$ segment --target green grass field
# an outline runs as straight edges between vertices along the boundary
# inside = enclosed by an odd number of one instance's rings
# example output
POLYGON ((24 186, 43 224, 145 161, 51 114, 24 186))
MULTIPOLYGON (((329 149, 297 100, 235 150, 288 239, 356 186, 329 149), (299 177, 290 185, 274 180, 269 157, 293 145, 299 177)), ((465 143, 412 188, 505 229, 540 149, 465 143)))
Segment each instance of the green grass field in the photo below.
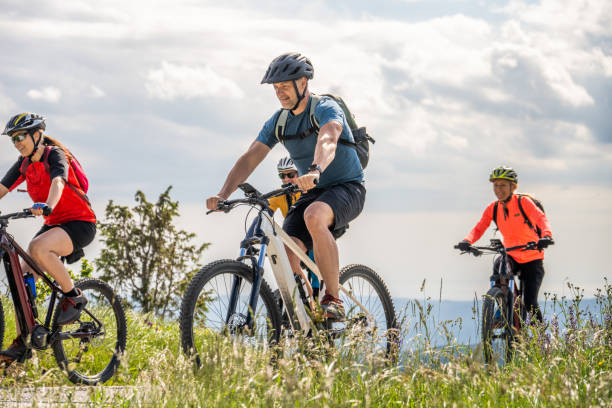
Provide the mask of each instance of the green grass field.
MULTIPOLYGON (((413 347, 398 357, 399 365, 390 362, 370 345, 358 338, 346 339, 340 347, 329 347, 325 341, 303 339, 289 353, 243 346, 228 339, 205 333, 201 352, 202 367, 197 371, 181 352, 178 323, 174 321, 158 321, 155 317, 128 312, 128 345, 117 374, 103 386, 91 387, 86 396, 92 406, 174 406, 349 407, 407 406, 422 407, 612 407, 612 289, 607 283, 599 298, 600 314, 593 317, 577 313, 565 329, 558 329, 553 323, 544 331, 529 330, 519 343, 513 361, 501 368, 483 366, 480 349, 450 343, 444 347, 432 347, 425 341, 412 341, 413 347), (130 392, 110 392, 117 389, 110 386, 127 386, 130 392)), ((33 358, 24 364, 16 364, 2 371, 1 388, 12 395, 7 401, 19 399, 20 390, 33 388, 36 401, 38 388, 63 386, 61 393, 70 394, 71 384, 57 367, 51 350, 35 352, 33 358)), ((3 297, 7 326, 4 347, 14 338, 14 320, 9 300, 3 297)), ((62 405, 84 406, 69 398, 62 405)))

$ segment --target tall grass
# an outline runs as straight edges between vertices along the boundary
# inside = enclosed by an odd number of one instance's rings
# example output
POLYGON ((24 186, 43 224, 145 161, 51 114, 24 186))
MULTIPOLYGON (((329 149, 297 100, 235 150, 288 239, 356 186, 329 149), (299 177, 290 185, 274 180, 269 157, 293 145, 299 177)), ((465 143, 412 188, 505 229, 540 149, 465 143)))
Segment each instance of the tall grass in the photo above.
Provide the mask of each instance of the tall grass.
MULTIPOLYGON (((200 353, 202 364, 198 370, 181 352, 178 324, 133 312, 128 313, 128 346, 117 374, 106 385, 90 388, 87 399, 93 404, 106 404, 110 406, 170 406, 353 407, 403 406, 460 407, 466 406, 501 407, 604 407, 612 405, 612 286, 607 283, 597 294, 598 311, 581 310, 579 295, 571 299, 549 299, 558 304, 557 313, 548 323, 547 327, 531 328, 523 332, 512 361, 504 366, 484 366, 480 349, 457 344, 449 333, 446 346, 435 346, 427 339, 433 332, 448 333, 453 322, 439 322, 432 328, 427 302, 405 309, 402 329, 407 333, 414 324, 425 325, 425 334, 403 340, 411 344, 393 363, 365 339, 351 336, 332 348, 324 338, 299 339, 288 350, 257 349, 216 335, 206 335, 200 353), (127 390, 118 391, 109 385, 130 386, 127 390)), ((35 357, 24 364, 12 366, 1 375, 2 386, 16 399, 23 387, 66 386, 61 392, 72 389, 63 373, 58 370, 50 351, 35 353, 35 357)), ((7 339, 13 339, 14 323, 6 299, 2 299, 7 319, 7 339)))

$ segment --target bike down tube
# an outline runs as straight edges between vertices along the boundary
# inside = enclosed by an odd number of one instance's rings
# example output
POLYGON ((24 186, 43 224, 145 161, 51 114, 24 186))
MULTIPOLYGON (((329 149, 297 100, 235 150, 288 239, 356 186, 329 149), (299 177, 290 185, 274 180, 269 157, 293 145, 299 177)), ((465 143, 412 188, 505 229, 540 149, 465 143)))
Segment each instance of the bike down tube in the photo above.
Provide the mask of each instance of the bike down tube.
MULTIPOLYGON (((289 318, 293 330, 301 330, 306 333, 310 330, 309 320, 310 321, 300 296, 294 296, 297 292, 296 281, 283 244, 292 245, 296 248, 292 250, 298 254, 302 252, 289 236, 282 231, 282 229, 268 214, 262 213, 269 222, 262 223, 262 230, 269 240, 267 251, 267 256, 276 279, 281 297, 285 305, 289 318), (285 239, 281 239, 284 234, 285 239)), ((301 259, 310 261, 310 265, 315 265, 304 253, 304 258, 300 257, 301 259)))
MULTIPOLYGON (((264 214, 271 224, 263 223, 266 235, 271 238, 272 236, 277 235, 284 244, 291 249, 292 252, 297 255, 300 260, 315 274, 320 281, 323 280, 322 276, 317 265, 307 254, 303 252, 290 236, 285 233, 282 229, 268 214, 264 214), (270 225, 273 224, 274 228, 270 225)), ((369 311, 345 288, 341 285, 339 285, 339 289, 344 293, 367 315, 368 319, 373 319, 373 317, 369 311)), ((276 275, 275 265, 271 260, 270 262, 276 275)), ((288 271, 291 271, 291 275, 293 275, 290 265, 288 271)), ((289 280, 294 282, 294 278, 289 280)), ((284 250, 284 246, 280 247, 284 250)), ((285 301, 284 296, 282 301, 285 301)))
POLYGON ((17 253, 17 249, 8 235, 5 233, 2 237, 0 243, 3 261, 18 323, 21 330, 22 336, 29 334, 36 323, 34 317, 33 312, 30 306, 23 277, 23 274, 17 253))

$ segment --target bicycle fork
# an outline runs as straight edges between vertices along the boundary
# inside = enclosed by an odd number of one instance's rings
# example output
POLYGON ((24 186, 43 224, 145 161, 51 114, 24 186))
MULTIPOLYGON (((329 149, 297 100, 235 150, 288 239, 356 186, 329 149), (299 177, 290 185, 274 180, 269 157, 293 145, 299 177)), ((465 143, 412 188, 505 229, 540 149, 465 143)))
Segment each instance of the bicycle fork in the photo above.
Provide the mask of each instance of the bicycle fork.
MULTIPOLYGON (((237 260, 241 262, 247 260, 251 261, 251 266, 253 277, 252 288, 250 293, 248 302, 249 308, 244 325, 252 331, 254 324, 254 315, 256 312, 260 289, 263 277, 263 266, 265 258, 267 245, 267 237, 263 237, 260 241, 259 258, 256 260, 254 255, 249 254, 247 248, 243 247, 237 260)), ((226 317, 226 324, 230 324, 232 318, 235 314, 239 299, 243 278, 236 276, 233 279, 230 295, 228 311, 226 317)))

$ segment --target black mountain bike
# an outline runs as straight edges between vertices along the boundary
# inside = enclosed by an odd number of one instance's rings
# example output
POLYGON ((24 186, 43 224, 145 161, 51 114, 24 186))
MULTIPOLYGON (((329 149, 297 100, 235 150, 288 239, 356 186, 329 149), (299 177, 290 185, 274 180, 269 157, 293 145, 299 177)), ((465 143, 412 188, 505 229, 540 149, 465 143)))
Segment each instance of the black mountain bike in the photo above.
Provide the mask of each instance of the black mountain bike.
POLYGON ((490 277, 490 289, 483 297, 481 330, 485 363, 489 364, 496 361, 500 363, 508 362, 512 358, 513 344, 516 337, 527 320, 527 312, 524 306, 523 295, 520 285, 515 284, 515 274, 508 268, 508 252, 519 250, 534 250, 538 246, 534 241, 523 245, 505 248, 500 239, 490 239, 490 246, 483 247, 471 246, 467 252, 477 256, 484 254, 492 254, 501 256, 501 260, 493 264, 498 266, 490 277))
POLYGON ((240 246, 240 256, 235 260, 221 260, 213 262, 201 269, 192 280, 183 298, 180 317, 180 324, 183 350, 187 354, 194 357, 196 364, 201 364, 198 352, 206 341, 217 341, 211 334, 222 334, 237 338, 249 344, 270 345, 277 344, 283 332, 292 335, 299 332, 309 335, 312 329, 320 329, 336 338, 345 333, 356 331, 372 339, 378 350, 388 353, 397 347, 398 335, 394 305, 385 283, 375 271, 363 265, 351 265, 342 269, 339 276, 340 297, 344 302, 347 320, 333 323, 317 316, 318 299, 316 295, 310 296, 307 281, 292 272, 285 247, 295 253, 308 268, 321 280, 321 276, 317 266, 282 229, 274 220, 269 209, 268 198, 296 192, 297 186, 290 184, 266 194, 261 194, 248 183, 238 185, 247 198, 219 202, 219 211, 228 212, 240 205, 247 205, 258 211, 240 246), (276 282, 280 298, 274 294, 264 278, 264 261, 267 256, 273 277, 276 282))
MULTIPOLYGON (((4 266, 17 320, 21 329, 21 338, 28 349, 21 361, 32 357, 32 349, 45 350, 50 346, 53 350, 57 363, 73 383, 92 385, 105 382, 113 376, 119 366, 121 356, 125 350, 127 331, 125 314, 119 296, 115 294, 109 285, 97 279, 85 279, 75 282, 75 287, 79 288, 88 299, 88 304, 83 310, 79 319, 68 325, 61 326, 56 323, 60 313, 61 289, 15 241, 7 231, 9 220, 34 217, 28 208, 24 211, 0 216, 0 253, 4 266), (36 289, 33 279, 24 278, 19 259, 23 259, 51 290, 47 311, 44 321, 39 319, 36 303, 36 289)), ((5 323, 4 314, 0 302, 0 346, 3 342, 5 323)))

